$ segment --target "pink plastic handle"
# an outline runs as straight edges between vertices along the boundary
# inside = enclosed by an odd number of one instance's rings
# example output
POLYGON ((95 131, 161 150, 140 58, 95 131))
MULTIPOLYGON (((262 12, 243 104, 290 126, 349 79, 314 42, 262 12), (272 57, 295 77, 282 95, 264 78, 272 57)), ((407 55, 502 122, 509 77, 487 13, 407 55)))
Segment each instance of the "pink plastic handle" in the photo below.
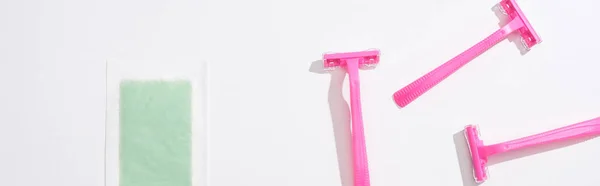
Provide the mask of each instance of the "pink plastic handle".
POLYGON ((416 80, 395 93, 393 97, 395 101, 400 107, 404 107, 416 99, 446 78, 455 72, 463 66, 507 37, 511 33, 524 26, 523 22, 519 19, 514 19, 506 25, 478 43, 445 63, 416 80))
POLYGON ((356 58, 352 59, 347 59, 347 71, 349 75, 350 87, 351 110, 352 136, 353 163, 354 171, 354 182, 355 186, 370 186, 370 182, 368 165, 368 161, 365 141, 363 121, 362 116, 360 94, 359 69, 359 63, 361 59, 356 58))
POLYGON ((486 156, 490 156, 496 154, 530 147, 535 146, 542 145, 555 142, 588 137, 600 135, 600 117, 574 124, 553 130, 546 132, 510 141, 486 146, 481 149, 486 156))

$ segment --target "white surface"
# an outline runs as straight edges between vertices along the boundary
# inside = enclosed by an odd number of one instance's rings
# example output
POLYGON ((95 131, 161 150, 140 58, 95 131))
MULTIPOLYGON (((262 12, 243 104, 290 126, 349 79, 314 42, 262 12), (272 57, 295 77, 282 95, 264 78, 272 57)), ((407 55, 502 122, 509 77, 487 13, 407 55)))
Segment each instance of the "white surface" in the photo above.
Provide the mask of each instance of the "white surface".
MULTIPOLYGON (((1 129, 0 138, 0 185, 24 185, 99 186, 104 184, 104 158, 105 60, 109 58, 207 60, 211 63, 209 173, 209 186, 250 185, 341 185, 332 120, 328 103, 329 75, 309 72, 309 65, 327 51, 352 51, 378 47, 383 53, 380 66, 375 70, 361 72, 363 106, 371 170, 372 185, 464 185, 453 136, 467 124, 480 124, 484 141, 492 143, 550 129, 599 116, 600 110, 600 89, 596 46, 600 41, 597 10, 598 1, 520 0, 519 4, 544 42, 522 57, 513 44, 503 41, 404 109, 399 111, 390 99, 393 92, 472 45, 497 29, 498 20, 491 9, 497 0, 415 1, 354 0, 290 1, 264 0, 157 1, 77 0, 49 1, 36 0, 16 1, 0 1, 0 82, 3 86, 0 96, 1 129)), ((513 185, 598 185, 600 138, 575 145, 490 166, 491 179, 484 184, 490 186, 513 185)), ((345 115, 336 110, 334 115, 345 115)))
POLYGON ((141 61, 135 60, 124 60, 112 59, 107 61, 106 72, 106 130, 106 176, 106 186, 119 186, 120 180, 120 166, 119 162, 120 146, 120 122, 119 118, 120 110, 120 87, 122 81, 133 80, 149 81, 156 80, 184 80, 189 82, 192 88, 192 126, 191 130, 192 136, 192 186, 207 186, 207 136, 208 132, 207 123, 207 98, 208 68, 207 64, 201 61, 187 61, 171 60, 163 61, 145 60, 141 61))

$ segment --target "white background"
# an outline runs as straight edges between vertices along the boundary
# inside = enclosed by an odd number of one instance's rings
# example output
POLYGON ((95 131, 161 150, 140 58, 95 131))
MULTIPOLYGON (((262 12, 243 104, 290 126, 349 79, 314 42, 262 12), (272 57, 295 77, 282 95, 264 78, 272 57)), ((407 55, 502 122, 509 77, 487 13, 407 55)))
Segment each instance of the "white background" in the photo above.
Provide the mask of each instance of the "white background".
MULTIPOLYGON (((498 28, 498 19, 492 10, 497 0, 411 1, 365 0, 315 0, 307 1, 261 0, 150 1, 90 0, 2 0, 0 6, 0 185, 29 186, 45 185, 68 186, 104 186, 105 62, 108 58, 144 60, 178 59, 187 61, 207 60, 210 64, 209 186, 249 185, 279 186, 284 185, 350 185, 347 181, 347 135, 343 131, 348 108, 340 105, 339 86, 343 85, 343 95, 347 97, 347 82, 340 84, 338 76, 309 72, 311 65, 326 51, 342 52, 378 48, 383 52, 378 69, 361 72, 364 119, 366 128, 372 185, 470 185, 470 172, 465 169, 464 144, 460 139, 463 127, 468 124, 479 124, 483 140, 489 143, 512 139, 600 116, 600 79, 597 46, 600 41, 597 8, 600 2, 591 0, 558 1, 520 0, 519 4, 544 42, 522 57, 513 43, 503 41, 404 109, 399 110, 390 99, 393 92, 466 49, 498 28)), ((491 177, 484 185, 494 186, 515 185, 572 185, 591 186, 599 184, 600 138, 574 145, 489 166, 491 177)))

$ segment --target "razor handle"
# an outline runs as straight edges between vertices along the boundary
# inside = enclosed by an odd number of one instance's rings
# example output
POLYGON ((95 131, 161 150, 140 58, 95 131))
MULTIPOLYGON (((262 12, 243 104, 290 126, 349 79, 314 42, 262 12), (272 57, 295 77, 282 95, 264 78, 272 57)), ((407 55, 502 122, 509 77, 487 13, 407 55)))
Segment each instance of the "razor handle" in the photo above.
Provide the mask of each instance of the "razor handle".
POLYGON ((446 62, 398 91, 394 93, 393 97, 397 105, 404 107, 425 93, 462 67, 507 37, 511 33, 520 28, 523 27, 523 21, 515 19, 470 48, 446 62))
POLYGON ((531 147, 556 142, 582 138, 600 135, 600 117, 598 118, 592 119, 553 130, 530 136, 506 142, 497 144, 491 145, 484 147, 485 151, 488 156, 495 154, 531 147))
POLYGON ((363 120, 362 115, 360 95, 359 68, 359 64, 361 59, 356 58, 354 59, 349 59, 346 61, 347 65, 347 71, 349 75, 350 88, 351 108, 351 119, 352 141, 353 160, 354 174, 354 182, 355 186, 370 186, 370 182, 368 166, 368 162, 364 132, 363 120))

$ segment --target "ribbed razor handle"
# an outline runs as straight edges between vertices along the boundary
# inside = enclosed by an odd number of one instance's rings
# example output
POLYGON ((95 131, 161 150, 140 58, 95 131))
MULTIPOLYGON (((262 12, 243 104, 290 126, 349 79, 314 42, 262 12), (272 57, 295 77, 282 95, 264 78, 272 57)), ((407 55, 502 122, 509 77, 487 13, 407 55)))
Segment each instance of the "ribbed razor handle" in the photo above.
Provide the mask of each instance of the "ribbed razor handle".
POLYGON ((466 64, 504 39, 508 34, 503 28, 498 30, 486 38, 462 53, 455 57, 406 86, 400 90, 394 93, 394 100, 400 107, 404 107, 413 101, 456 71, 466 64))

